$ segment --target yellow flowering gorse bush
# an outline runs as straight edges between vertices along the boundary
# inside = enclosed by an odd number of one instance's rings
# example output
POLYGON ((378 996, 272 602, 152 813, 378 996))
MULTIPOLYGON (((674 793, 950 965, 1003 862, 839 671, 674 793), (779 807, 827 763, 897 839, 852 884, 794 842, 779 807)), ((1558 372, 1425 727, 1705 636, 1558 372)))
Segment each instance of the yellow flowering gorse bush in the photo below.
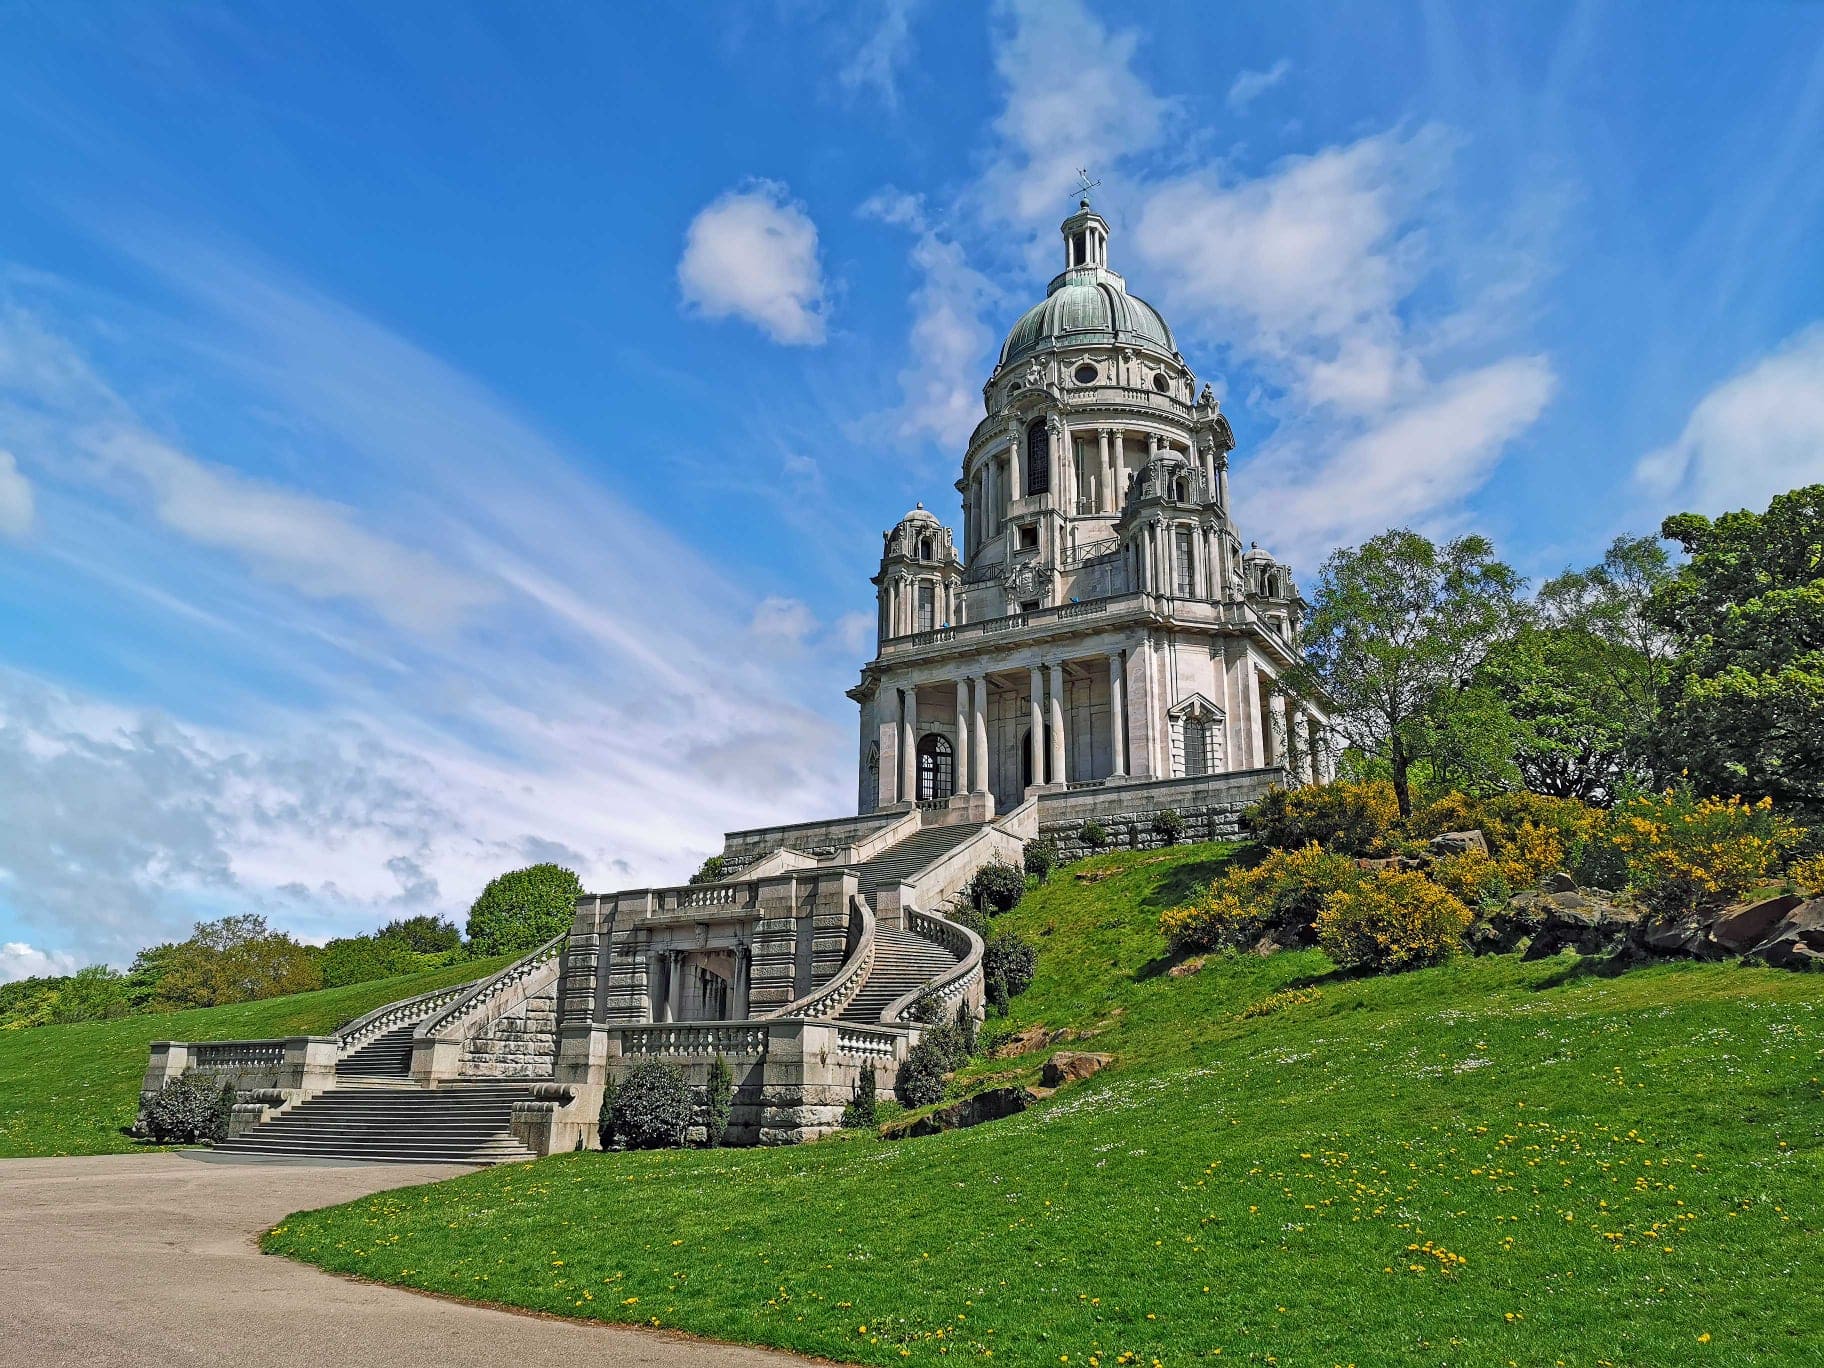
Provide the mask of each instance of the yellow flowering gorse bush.
POLYGON ((1416 871, 1380 871, 1353 887, 1331 893, 1317 919, 1318 944, 1339 966, 1364 967, 1380 971, 1397 971, 1441 962, 1457 952, 1472 916, 1469 908, 1451 893, 1416 871))
POLYGON ((1660 911, 1683 913, 1718 908, 1755 890, 1778 882, 1787 854, 1801 835, 1793 822, 1774 813, 1770 798, 1749 804, 1738 798, 1697 797, 1686 789, 1670 789, 1658 795, 1636 797, 1619 806, 1613 814, 1609 839, 1627 862, 1629 884, 1660 911))

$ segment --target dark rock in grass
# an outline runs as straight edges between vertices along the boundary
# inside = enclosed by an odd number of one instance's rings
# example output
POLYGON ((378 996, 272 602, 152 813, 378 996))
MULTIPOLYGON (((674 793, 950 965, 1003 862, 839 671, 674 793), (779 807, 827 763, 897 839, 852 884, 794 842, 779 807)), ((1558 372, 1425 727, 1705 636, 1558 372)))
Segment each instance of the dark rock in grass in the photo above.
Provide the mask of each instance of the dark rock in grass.
POLYGON ((1540 958, 1571 949, 1586 955, 1612 952, 1629 939, 1638 921, 1638 914, 1631 906, 1619 905, 1608 895, 1597 890, 1575 891, 1548 891, 1544 886, 1515 896, 1508 904, 1508 912, 1518 921, 1535 923, 1537 927, 1525 952, 1527 958, 1540 958))
POLYGON ((1429 846, 1433 853, 1440 856, 1458 855, 1473 852, 1489 855, 1489 847, 1483 832, 1479 830, 1466 831, 1444 832, 1430 839, 1429 846))
POLYGON ((1578 887, 1575 881, 1569 874, 1562 871, 1557 871, 1544 875, 1538 882, 1538 888, 1544 893, 1578 893, 1578 887))
POLYGON ((948 1130, 965 1128, 1018 1113, 1049 1094, 1044 1091, 1023 1087, 1000 1087, 978 1093, 908 1121, 883 1128, 882 1134, 890 1140, 939 1134, 948 1130))
POLYGON ((1711 918, 1701 914, 1687 914, 1653 921, 1644 925, 1638 938, 1644 949, 1656 954, 1679 957, 1706 957, 1711 951, 1708 937, 1711 918))
POLYGON ((1776 967, 1799 969, 1824 968, 1824 898, 1812 898, 1790 909, 1773 928, 1767 938, 1749 952, 1749 958, 1763 961, 1776 967))
POLYGON ((1044 1086, 1054 1088, 1087 1078, 1112 1063, 1112 1056, 1098 1053, 1069 1051, 1058 1051, 1048 1059, 1042 1070, 1041 1081, 1044 1086))
POLYGON ((1776 925, 1806 900, 1797 895, 1783 895, 1751 904, 1733 906, 1719 914, 1709 928, 1709 941, 1725 954, 1743 954, 1768 939, 1776 925))

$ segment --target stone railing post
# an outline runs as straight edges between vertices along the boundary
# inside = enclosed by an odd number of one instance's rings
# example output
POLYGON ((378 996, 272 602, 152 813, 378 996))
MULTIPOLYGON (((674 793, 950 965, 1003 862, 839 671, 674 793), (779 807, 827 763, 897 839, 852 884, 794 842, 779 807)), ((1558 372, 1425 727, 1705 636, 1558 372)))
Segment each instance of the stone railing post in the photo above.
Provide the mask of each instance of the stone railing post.
POLYGON ((192 1047, 187 1043, 162 1041, 151 1043, 148 1068, 142 1081, 142 1093, 150 1094, 160 1092, 167 1082, 182 1075, 193 1063, 192 1047))
POLYGON ((336 1037, 296 1036, 283 1040, 283 1056, 276 1084, 278 1089, 292 1093, 316 1094, 335 1085, 335 1066, 339 1051, 336 1037))
POLYGON ((767 1052, 763 1068, 759 1142, 764 1145, 788 1144, 817 1138, 839 1127, 843 1108, 853 1095, 858 1071, 855 1066, 842 1067, 838 1059, 836 1024, 802 1019, 789 1019, 768 1024, 767 1052))

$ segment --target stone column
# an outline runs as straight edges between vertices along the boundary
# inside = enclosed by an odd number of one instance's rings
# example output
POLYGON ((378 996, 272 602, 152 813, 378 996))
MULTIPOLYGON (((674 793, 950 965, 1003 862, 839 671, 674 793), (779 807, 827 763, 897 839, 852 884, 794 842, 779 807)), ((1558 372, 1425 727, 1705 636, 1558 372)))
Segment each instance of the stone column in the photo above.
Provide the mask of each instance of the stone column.
POLYGON ((1229 502, 1228 463, 1226 453, 1219 453, 1216 458, 1217 465, 1218 499, 1220 505, 1224 512, 1228 512, 1229 502))
POLYGON ((1063 663, 1053 663, 1050 667, 1050 695, 1049 714, 1051 727, 1050 744, 1050 766, 1051 782, 1060 785, 1067 784, 1067 751, 1065 735, 1064 699, 1065 677, 1063 663))
POLYGON ((1247 744, 1246 766, 1250 768, 1260 768, 1266 765, 1265 751, 1266 733, 1262 711, 1262 701, 1259 674, 1251 656, 1244 655, 1242 664, 1243 672, 1243 700, 1246 718, 1247 744))
POLYGON ((901 714, 898 799, 902 802, 915 801, 917 772, 915 748, 917 720, 917 686, 901 690, 901 714))
POLYGON ((989 790, 989 770, 986 710, 989 681, 985 674, 974 680, 974 691, 972 725, 972 741, 974 752, 971 769, 975 793, 986 794, 989 790))
POLYGON ((1108 657, 1111 731, 1111 777, 1126 777, 1126 713, 1124 695, 1123 656, 1118 652, 1108 657))
POLYGON ((1010 486, 1010 504, 1022 499, 1025 486, 1022 458, 1024 443, 1024 435, 1019 428, 1015 428, 1010 446, 1009 476, 1010 486))
POLYGON ((971 681, 968 677, 959 677, 956 682, 956 737, 954 785, 954 793, 966 793, 970 791, 970 721, 969 700, 971 681))
POLYGON ((1033 785, 1045 783, 1044 772, 1047 753, 1045 745, 1044 682, 1043 666, 1035 664, 1029 668, 1030 706, 1030 749, 1033 785))
POLYGON ((1106 428, 1098 429, 1097 504, 1098 511, 1109 512, 1113 510, 1112 477, 1110 441, 1110 430, 1106 428))
POLYGON ((1125 497, 1127 478, 1126 460, 1124 443, 1125 437, 1124 431, 1117 429, 1114 433, 1113 467, 1114 478, 1111 493, 1111 511, 1118 511, 1125 497))

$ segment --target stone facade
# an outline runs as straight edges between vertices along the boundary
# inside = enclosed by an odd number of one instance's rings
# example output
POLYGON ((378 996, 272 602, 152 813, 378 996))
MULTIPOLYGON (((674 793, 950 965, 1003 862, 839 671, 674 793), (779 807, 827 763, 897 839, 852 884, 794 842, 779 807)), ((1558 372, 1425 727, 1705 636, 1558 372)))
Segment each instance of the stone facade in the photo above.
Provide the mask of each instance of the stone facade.
POLYGON ((1062 226, 1067 267, 1009 335, 983 393, 986 412, 962 457, 962 537, 920 505, 884 535, 877 587, 877 652, 850 695, 860 708, 858 796, 862 813, 971 797, 1006 812, 1032 792, 1275 768, 1297 783, 1329 777, 1333 759, 1326 701, 1292 682, 1305 606, 1288 567, 1243 540, 1231 516, 1228 469, 1234 434, 1207 385, 1200 390, 1163 319, 1108 268, 1108 225, 1085 203, 1062 226))
POLYGON ((1240 817, 1243 810, 1264 796, 1270 788, 1286 784, 1285 771, 1275 768, 1140 785, 1127 785, 1041 795, 1038 805, 1038 835, 1056 841, 1063 861, 1075 860, 1109 849, 1153 849, 1167 843, 1154 828, 1155 817, 1169 808, 1183 821, 1179 842, 1235 840, 1242 836, 1240 817), (1092 821, 1104 828, 1108 841, 1098 848, 1083 839, 1084 827, 1092 821))
POLYGON ((551 1078, 558 1044, 557 997, 556 984, 551 984, 518 1002, 465 1040, 459 1071, 463 1077, 545 1079, 551 1078))

